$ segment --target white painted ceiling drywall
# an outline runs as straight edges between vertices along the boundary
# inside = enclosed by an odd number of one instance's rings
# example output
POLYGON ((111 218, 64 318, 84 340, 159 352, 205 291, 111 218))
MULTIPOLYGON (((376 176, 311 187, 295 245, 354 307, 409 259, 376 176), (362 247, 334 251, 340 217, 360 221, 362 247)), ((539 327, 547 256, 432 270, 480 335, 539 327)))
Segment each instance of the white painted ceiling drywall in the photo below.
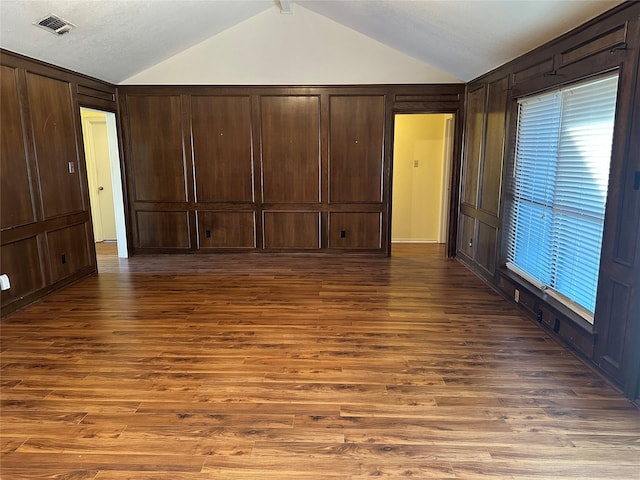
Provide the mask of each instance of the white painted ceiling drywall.
MULTIPOLYGON (((228 29, 239 28, 246 35, 251 35, 249 28, 242 28, 242 23, 268 10, 279 10, 278 0, 0 0, 0 47, 114 83, 120 83, 162 62, 206 41, 216 43, 213 37, 224 34, 228 29), (58 37, 31 24, 52 12, 77 25, 70 33, 58 37)), ((290 3, 292 8, 290 23, 308 21, 309 16, 301 13, 304 8, 372 39, 371 46, 381 44, 395 50, 403 63, 408 65, 406 57, 417 60, 436 77, 444 72, 451 78, 468 81, 540 45, 622 2, 618 0, 422 0, 414 1, 392 0, 298 0, 290 3)), ((309 30, 288 26, 295 33, 277 53, 281 58, 273 68, 281 68, 289 50, 303 51, 305 45, 316 46, 324 41, 340 55, 352 48, 350 43, 335 45, 332 38, 322 37, 323 32, 336 33, 336 28, 309 30)), ((296 80, 295 67, 308 72, 311 62, 317 62, 312 49, 308 56, 290 64, 290 75, 284 77, 288 83, 309 83, 296 80)), ((261 36, 249 43, 266 46, 278 32, 269 35, 262 30, 261 36)), ((258 53, 246 58, 234 58, 248 72, 258 53)), ((271 72, 261 71, 253 83, 266 83, 260 76, 270 77, 271 72)), ((414 73, 397 82, 414 81, 414 73)), ((340 68, 329 60, 325 68, 340 68)), ((265 61, 262 68, 270 68, 271 63, 265 61)), ((196 72, 199 65, 192 65, 191 69, 196 72)), ((362 83, 379 83, 373 79, 362 83)), ((310 83, 342 83, 315 81, 310 83)), ((272 51, 265 58, 274 58, 272 51)))
POLYGON ((121 82, 125 84, 160 84, 294 85, 435 83, 460 83, 458 78, 296 4, 294 15, 282 15, 275 9, 269 9, 162 62, 121 82))

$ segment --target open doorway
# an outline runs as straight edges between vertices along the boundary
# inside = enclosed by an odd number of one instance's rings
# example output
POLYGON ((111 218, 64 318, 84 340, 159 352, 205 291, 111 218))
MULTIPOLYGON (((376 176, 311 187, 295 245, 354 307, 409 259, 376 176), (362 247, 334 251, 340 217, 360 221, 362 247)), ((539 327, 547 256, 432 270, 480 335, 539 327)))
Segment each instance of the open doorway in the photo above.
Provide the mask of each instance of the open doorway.
POLYGON ((443 252, 448 236, 451 173, 453 146, 454 114, 395 114, 394 125, 392 217, 391 236, 392 246, 402 244, 418 246, 423 245, 440 245, 443 252))
POLYGON ((95 248, 98 255, 102 251, 107 252, 113 249, 119 258, 127 258, 128 256, 120 165, 115 114, 83 107, 81 111, 82 128, 87 172, 94 238, 99 248, 95 248))

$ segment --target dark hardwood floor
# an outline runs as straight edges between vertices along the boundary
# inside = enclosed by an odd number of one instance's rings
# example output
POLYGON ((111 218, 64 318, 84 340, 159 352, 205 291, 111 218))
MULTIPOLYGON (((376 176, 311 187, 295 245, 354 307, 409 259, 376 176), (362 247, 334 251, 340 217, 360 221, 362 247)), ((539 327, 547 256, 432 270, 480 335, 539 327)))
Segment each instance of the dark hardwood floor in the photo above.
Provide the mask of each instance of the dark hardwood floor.
POLYGON ((392 258, 260 254, 141 256, 119 261, 113 245, 99 245, 99 275, 85 279, 1 321, 1 474, 3 480, 62 479, 84 480, 319 479, 409 478, 640 479, 640 413, 623 396, 454 260, 445 260, 442 246, 394 245, 392 258))

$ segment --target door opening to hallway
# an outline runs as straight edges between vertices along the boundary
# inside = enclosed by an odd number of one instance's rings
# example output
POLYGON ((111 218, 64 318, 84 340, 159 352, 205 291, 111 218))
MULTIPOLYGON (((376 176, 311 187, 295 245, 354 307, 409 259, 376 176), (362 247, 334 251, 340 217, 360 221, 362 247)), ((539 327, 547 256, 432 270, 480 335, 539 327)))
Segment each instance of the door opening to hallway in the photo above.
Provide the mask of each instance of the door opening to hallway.
POLYGON ((415 245, 430 244, 446 244, 448 231, 454 114, 438 114, 396 114, 394 120, 393 173, 392 198, 392 251, 401 244, 415 245))
POLYGON ((101 252, 113 250, 117 251, 118 257, 124 258, 128 257, 125 226, 124 221, 124 209, 115 118, 115 114, 111 112, 105 112, 87 108, 81 108, 81 115, 89 194, 94 238, 98 245, 96 251, 99 256, 101 252))

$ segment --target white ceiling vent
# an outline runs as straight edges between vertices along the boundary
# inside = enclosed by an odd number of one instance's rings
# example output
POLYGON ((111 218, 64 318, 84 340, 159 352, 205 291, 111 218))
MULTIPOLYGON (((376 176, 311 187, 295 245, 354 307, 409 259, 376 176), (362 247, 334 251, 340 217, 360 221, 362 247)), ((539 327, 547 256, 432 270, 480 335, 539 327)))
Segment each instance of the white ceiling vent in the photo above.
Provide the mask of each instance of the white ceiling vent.
POLYGON ((70 31, 71 29, 76 27, 75 25, 69 22, 54 14, 51 14, 33 23, 33 25, 37 26, 46 30, 50 32, 62 35, 70 31))

